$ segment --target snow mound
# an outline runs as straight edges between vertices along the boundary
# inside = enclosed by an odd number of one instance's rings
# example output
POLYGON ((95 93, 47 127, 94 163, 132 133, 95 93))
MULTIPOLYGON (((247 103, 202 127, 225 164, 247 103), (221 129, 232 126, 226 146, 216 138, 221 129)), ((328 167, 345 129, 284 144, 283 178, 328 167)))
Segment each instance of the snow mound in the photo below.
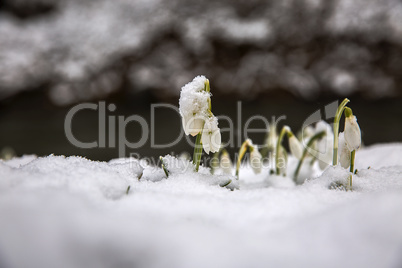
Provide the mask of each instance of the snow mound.
POLYGON ((0 267, 20 268, 25 267, 173 267, 177 268, 200 267, 402 267, 402 231, 402 169, 401 158, 402 144, 372 146, 359 150, 356 156, 358 172, 353 178, 353 192, 330 187, 332 183, 346 180, 349 173, 340 167, 329 167, 320 175, 309 178, 304 184, 296 186, 289 178, 269 176, 269 170, 265 168, 260 174, 254 176, 251 167, 243 167, 240 171, 240 190, 232 191, 218 185, 224 177, 209 175, 209 169, 201 167, 199 174, 184 168, 188 162, 169 156, 163 158, 169 173, 168 179, 161 168, 148 166, 135 159, 115 159, 108 162, 98 162, 79 157, 50 156, 46 157, 25 156, 21 158, 0 162, 0 267), (131 190, 126 194, 128 185, 131 190))

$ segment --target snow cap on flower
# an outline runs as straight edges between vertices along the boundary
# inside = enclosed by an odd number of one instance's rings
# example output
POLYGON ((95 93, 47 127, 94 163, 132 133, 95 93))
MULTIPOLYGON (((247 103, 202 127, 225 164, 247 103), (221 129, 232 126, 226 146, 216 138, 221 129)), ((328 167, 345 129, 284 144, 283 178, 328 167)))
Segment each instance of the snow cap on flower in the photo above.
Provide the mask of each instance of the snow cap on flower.
POLYGON ((261 172, 262 166, 262 157, 256 146, 252 145, 251 147, 250 145, 250 163, 254 173, 258 174, 261 172))
POLYGON ((339 133, 339 149, 338 153, 339 161, 341 165, 341 167, 346 168, 347 168, 350 166, 351 154, 350 150, 348 148, 343 131, 342 133, 339 133))
POLYGON ((290 150, 292 154, 293 155, 298 159, 300 160, 302 157, 303 152, 303 148, 300 142, 296 137, 291 131, 288 132, 289 146, 290 150))
POLYGON ((205 120, 208 115, 209 103, 211 94, 205 90, 206 84, 209 81, 203 76, 196 76, 193 80, 182 87, 180 95, 179 105, 180 113, 182 117, 182 122, 184 130, 186 135, 190 135, 194 136, 201 132, 203 125, 205 120))
POLYGON ((361 144, 361 133, 359 125, 358 125, 356 117, 353 114, 351 109, 347 107, 345 109, 345 124, 344 135, 349 151, 351 151, 359 149, 361 144))
POLYGON ((210 116, 212 117, 207 118, 205 122, 201 139, 204 150, 208 155, 210 151, 214 153, 216 152, 220 149, 221 143, 221 135, 220 130, 218 126, 218 121, 216 117, 214 116, 210 116))

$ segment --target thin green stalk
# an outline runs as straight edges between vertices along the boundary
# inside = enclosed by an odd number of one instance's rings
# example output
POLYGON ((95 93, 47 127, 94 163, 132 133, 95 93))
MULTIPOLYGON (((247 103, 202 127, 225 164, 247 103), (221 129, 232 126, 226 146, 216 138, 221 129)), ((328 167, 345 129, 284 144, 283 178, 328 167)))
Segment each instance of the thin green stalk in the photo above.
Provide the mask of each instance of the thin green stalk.
POLYGON ((352 190, 352 176, 354 175, 350 174, 348 178, 349 180, 349 190, 352 190))
MULTIPOLYGON (((280 148, 281 146, 280 150, 280 154, 282 154, 284 158, 285 161, 284 162, 286 165, 288 161, 288 157, 286 149, 281 145, 280 148)), ((283 177, 286 177, 286 173, 287 171, 285 166, 284 172, 283 177)))
POLYGON ((351 173, 349 177, 349 187, 351 191, 352 189, 352 179, 353 175, 351 175, 355 172, 354 168, 355 154, 356 151, 354 149, 351 153, 350 162, 350 171, 351 173))
POLYGON ((241 161, 247 151, 248 147, 250 144, 249 140, 247 139, 248 140, 244 141, 239 150, 239 153, 236 165, 236 172, 235 174, 237 179, 239 179, 239 171, 241 163, 241 161))
POLYGON ((354 168, 355 154, 356 151, 354 149, 351 153, 351 157, 350 168, 350 172, 352 173, 354 172, 354 168))
POLYGON ((164 172, 167 178, 169 175, 169 173, 167 169, 162 156, 160 156, 161 165, 164 172))
MULTIPOLYGON (((195 166, 195 171, 198 172, 202 154, 202 142, 201 144, 202 130, 201 132, 197 134, 196 141, 193 154, 193 163, 195 166)), ((210 84, 208 79, 207 78, 204 84, 204 89, 206 92, 210 92, 210 84)), ((213 115, 211 111, 211 100, 212 99, 208 98, 208 104, 209 108, 208 112, 211 114, 209 115, 213 115)))
POLYGON ((346 98, 345 98, 340 105, 339 105, 335 115, 333 129, 334 136, 333 155, 333 166, 336 166, 338 163, 338 143, 339 127, 339 123, 344 109, 347 103, 351 101, 350 100, 346 98))
POLYGON ((290 131, 290 128, 288 126, 284 126, 281 131, 279 137, 277 141, 275 157, 276 175, 280 175, 279 160, 279 152, 281 143, 285 134, 290 131))
MULTIPOLYGON (((206 79, 206 81, 204 83, 204 90, 209 93, 210 91, 210 84, 208 79, 206 79)), ((211 99, 209 97, 208 100, 209 111, 213 110, 212 109, 211 99)))
POLYGON ((201 144, 202 130, 201 132, 197 134, 195 146, 193 156, 193 163, 195 166, 195 171, 198 172, 201 159, 202 153, 202 142, 201 144))
POLYGON ((324 136, 326 135, 325 131, 321 131, 316 134, 308 141, 307 145, 304 149, 303 154, 301 159, 300 159, 294 174, 294 181, 296 182, 299 173, 303 162, 308 152, 308 148, 310 148, 313 144, 315 141, 320 139, 324 136))

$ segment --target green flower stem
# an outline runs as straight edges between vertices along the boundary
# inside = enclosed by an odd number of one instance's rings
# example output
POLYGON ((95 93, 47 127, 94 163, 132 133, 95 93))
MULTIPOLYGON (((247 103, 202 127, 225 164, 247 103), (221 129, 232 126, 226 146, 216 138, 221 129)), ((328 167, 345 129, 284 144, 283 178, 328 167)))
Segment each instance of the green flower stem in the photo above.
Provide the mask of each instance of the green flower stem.
POLYGON ((280 175, 279 160, 279 154, 281 143, 283 139, 284 135, 290 131, 290 128, 288 126, 284 126, 281 131, 279 137, 277 141, 275 157, 276 175, 280 175))
POLYGON ((206 81, 204 83, 205 87, 205 91, 208 92, 210 92, 210 84, 208 79, 206 79, 206 81))
POLYGON ((315 141, 320 139, 324 136, 326 135, 325 131, 320 131, 322 132, 319 132, 312 137, 310 139, 307 144, 307 145, 304 149, 302 157, 299 161, 296 169, 294 175, 294 181, 296 182, 299 173, 304 160, 307 155, 308 151, 308 148, 312 146, 315 141))
POLYGON ((354 168, 355 154, 356 151, 354 149, 351 153, 351 157, 350 168, 350 172, 352 173, 354 172, 354 168))
MULTIPOLYGON (((198 172, 202 154, 202 144, 201 140, 202 134, 202 130, 201 132, 197 134, 195 146, 193 154, 193 163, 195 166, 195 171, 198 172)), ((210 84, 208 79, 207 78, 204 84, 204 89, 206 92, 210 92, 210 84)), ((212 99, 208 98, 208 102, 209 108, 208 113, 209 111, 210 116, 214 116, 213 115, 211 111, 211 100, 212 99)))
POLYGON ((195 166, 195 171, 198 172, 201 159, 202 153, 202 142, 201 144, 202 130, 201 132, 197 134, 196 141, 194 149, 193 158, 193 163, 195 166))
MULTIPOLYGON (((204 90, 209 93, 210 91, 210 84, 208 79, 206 79, 206 81, 204 83, 204 90)), ((209 111, 213 110, 212 109, 211 100, 209 96, 208 101, 209 111)))
POLYGON ((166 164, 165 164, 162 156, 160 156, 161 165, 164 172, 167 178, 168 176, 169 178, 169 173, 166 167, 166 164))
POLYGON ((348 178, 349 180, 349 188, 348 186, 349 189, 347 190, 352 190, 352 176, 354 175, 350 174, 348 178))
POLYGON ((350 165, 350 171, 351 173, 349 177, 349 187, 351 191, 352 189, 352 176, 354 175, 351 175, 355 172, 354 168, 355 154, 356 151, 354 149, 351 153, 350 162, 351 160, 350 165))
MULTIPOLYGON (((285 160, 284 162, 287 164, 288 160, 288 155, 286 150, 281 144, 280 152, 282 153, 285 160)), ((285 168, 283 176, 286 177, 286 170, 287 172, 286 168, 285 168)))
POLYGON ((333 155, 333 166, 336 166, 338 163, 338 143, 339 127, 339 123, 344 109, 347 103, 351 101, 350 100, 346 98, 345 98, 339 106, 336 112, 334 120, 333 130, 334 136, 333 155))
POLYGON ((250 144, 248 139, 245 141, 244 141, 240 148, 238 157, 236 165, 236 172, 235 174, 237 179, 239 179, 239 171, 241 163, 241 161, 247 151, 248 148, 250 144))

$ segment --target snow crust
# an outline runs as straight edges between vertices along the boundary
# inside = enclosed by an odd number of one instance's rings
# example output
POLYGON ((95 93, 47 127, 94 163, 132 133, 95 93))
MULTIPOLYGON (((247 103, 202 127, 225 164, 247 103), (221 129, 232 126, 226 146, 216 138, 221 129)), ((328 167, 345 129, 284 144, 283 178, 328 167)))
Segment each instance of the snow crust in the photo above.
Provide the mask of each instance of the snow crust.
MULTIPOLYGON (((97 162, 78 157, 49 156, 45 157, 25 156, 0 163, 0 267, 176 267, 385 267, 402 267, 402 144, 382 144, 359 150, 356 155, 356 167, 359 171, 353 178, 354 191, 344 191, 338 188, 330 189, 332 183, 346 180, 348 172, 340 167, 328 167, 321 175, 314 166, 302 169, 300 174, 311 174, 304 184, 296 186, 290 178, 269 176, 266 166, 259 175, 254 175, 250 166, 244 166, 240 171, 240 189, 232 191, 213 183, 208 169, 202 168, 197 176, 178 165, 174 166, 176 158, 165 157, 171 172, 168 179, 160 168, 147 166, 135 159, 116 159, 109 162, 97 162), (126 195, 127 185, 132 186, 126 195)), ((295 160, 289 158, 289 169, 293 168, 295 160)))

